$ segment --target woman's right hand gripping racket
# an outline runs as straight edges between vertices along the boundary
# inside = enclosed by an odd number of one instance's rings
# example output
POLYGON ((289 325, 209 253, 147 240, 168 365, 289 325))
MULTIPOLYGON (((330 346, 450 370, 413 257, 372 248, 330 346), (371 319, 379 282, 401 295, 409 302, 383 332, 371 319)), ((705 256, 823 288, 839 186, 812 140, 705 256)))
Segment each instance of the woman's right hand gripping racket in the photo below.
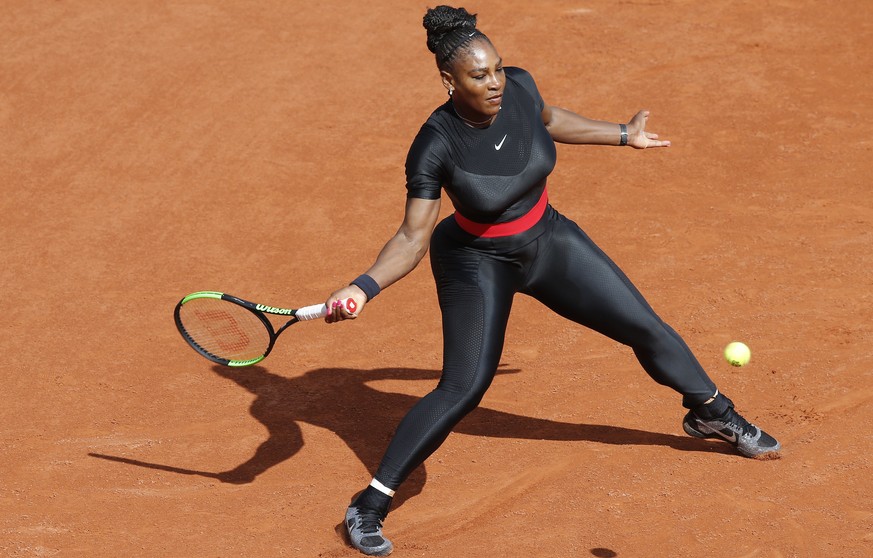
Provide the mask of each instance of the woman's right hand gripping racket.
MULTIPOLYGON (((279 335, 294 323, 321 318, 327 315, 327 306, 322 304, 293 309, 279 308, 251 302, 221 292, 209 291, 190 293, 177 304, 174 313, 175 323, 184 340, 201 355, 213 362, 227 366, 239 367, 253 365, 261 361, 269 355, 279 335), (290 320, 276 329, 266 314, 290 316, 290 320)), ((358 309, 355 301, 349 297, 344 305, 348 312, 353 313, 358 309)))

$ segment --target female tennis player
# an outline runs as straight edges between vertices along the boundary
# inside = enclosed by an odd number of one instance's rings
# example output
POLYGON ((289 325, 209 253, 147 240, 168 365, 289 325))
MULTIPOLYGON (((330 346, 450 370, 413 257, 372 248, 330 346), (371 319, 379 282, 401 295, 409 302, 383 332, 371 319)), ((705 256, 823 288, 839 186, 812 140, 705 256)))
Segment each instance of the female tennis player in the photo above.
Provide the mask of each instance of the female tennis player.
POLYGON ((530 73, 519 68, 506 66, 489 38, 476 28, 476 17, 462 8, 439 6, 424 15, 428 49, 433 52, 448 99, 429 116, 411 145, 406 163, 407 199, 404 220, 367 272, 328 297, 329 323, 357 317, 372 298, 413 270, 429 249, 442 317, 444 340, 443 374, 436 388, 417 403, 401 421, 371 484, 352 501, 345 518, 351 544, 365 554, 383 556, 392 552, 392 543, 382 535, 382 525, 395 491, 410 473, 438 448, 458 422, 477 406, 494 377, 499 362, 512 301, 516 292, 532 296, 561 315, 632 348, 644 370, 657 382, 675 389, 688 411, 683 420, 684 430, 693 437, 727 439, 742 455, 759 458, 776 457, 781 444, 735 412, 732 401, 720 393, 680 336, 657 315, 626 276, 577 225, 549 205, 546 182, 556 162, 555 142, 623 146, 644 149, 670 146, 646 129, 648 111, 639 111, 626 125, 592 120, 544 102, 530 73), (443 188, 457 211, 436 225, 443 188), (350 314, 337 302, 351 296, 358 304, 357 315, 350 314))

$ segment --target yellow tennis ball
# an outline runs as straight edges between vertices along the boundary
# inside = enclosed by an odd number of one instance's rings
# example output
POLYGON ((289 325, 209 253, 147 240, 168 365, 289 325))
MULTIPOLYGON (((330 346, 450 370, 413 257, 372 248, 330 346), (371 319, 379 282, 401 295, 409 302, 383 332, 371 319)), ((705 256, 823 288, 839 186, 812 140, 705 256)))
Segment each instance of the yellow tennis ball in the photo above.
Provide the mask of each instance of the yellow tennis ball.
POLYGON ((741 342, 731 342, 725 347, 724 354, 725 358, 730 365, 738 367, 746 365, 750 360, 751 356, 751 352, 748 346, 741 342))

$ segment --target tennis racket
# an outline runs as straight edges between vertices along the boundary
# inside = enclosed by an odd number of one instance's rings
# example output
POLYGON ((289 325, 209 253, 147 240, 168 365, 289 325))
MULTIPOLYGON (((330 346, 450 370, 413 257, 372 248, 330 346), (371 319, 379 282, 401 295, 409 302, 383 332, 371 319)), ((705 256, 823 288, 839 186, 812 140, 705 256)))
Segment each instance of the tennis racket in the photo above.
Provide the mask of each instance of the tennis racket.
MULTIPOLYGON (((201 291, 187 295, 177 305, 174 312, 175 323, 184 340, 202 356, 213 362, 227 366, 240 367, 253 365, 261 361, 269 355, 279 335, 296 322, 322 318, 327 315, 327 306, 322 304, 293 309, 279 308, 250 302, 225 293, 213 291, 201 291), (265 314, 280 315, 291 318, 277 329, 265 314)), ((349 312, 354 313, 357 308, 355 301, 349 297, 344 305, 349 312)))

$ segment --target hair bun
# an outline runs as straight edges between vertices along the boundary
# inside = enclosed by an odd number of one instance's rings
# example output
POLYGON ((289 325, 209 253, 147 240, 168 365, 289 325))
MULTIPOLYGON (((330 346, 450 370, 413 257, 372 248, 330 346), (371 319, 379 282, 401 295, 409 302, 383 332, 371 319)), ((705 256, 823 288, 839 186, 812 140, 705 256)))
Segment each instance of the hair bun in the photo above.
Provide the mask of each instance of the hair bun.
POLYGON ((460 29, 476 30, 477 14, 470 14, 465 8, 455 8, 444 4, 432 9, 428 9, 423 19, 423 25, 427 32, 427 47, 432 53, 436 53, 439 46, 448 34, 460 29))

